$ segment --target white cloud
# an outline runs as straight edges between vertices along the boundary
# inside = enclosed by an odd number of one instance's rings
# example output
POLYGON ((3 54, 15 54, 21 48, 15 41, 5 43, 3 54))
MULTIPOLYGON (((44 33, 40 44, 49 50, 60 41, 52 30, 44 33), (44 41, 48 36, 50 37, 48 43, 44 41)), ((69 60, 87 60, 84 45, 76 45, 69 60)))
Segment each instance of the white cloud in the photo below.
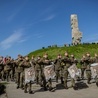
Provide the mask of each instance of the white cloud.
POLYGON ((22 39, 18 41, 18 43, 22 43, 26 41, 28 39, 22 39))
POLYGON ((41 33, 37 33, 33 35, 34 37, 39 39, 40 38, 44 37, 45 36, 41 33))
POLYGON ((26 41, 25 40, 24 38, 23 40, 23 35, 22 31, 17 31, 15 32, 7 38, 0 43, 0 47, 5 50, 9 48, 15 44, 18 43, 26 41))
POLYGON ((55 19, 55 15, 53 14, 43 19, 43 21, 48 21, 53 19, 54 17, 55 19))

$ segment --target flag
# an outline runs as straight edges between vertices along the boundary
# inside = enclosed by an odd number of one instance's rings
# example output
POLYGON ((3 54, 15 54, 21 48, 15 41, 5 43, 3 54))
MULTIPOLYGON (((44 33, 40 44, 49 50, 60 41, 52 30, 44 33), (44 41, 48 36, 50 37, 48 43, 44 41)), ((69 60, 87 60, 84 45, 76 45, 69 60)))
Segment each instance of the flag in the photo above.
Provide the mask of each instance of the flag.
POLYGON ((92 77, 95 78, 98 74, 98 63, 95 63, 91 64, 90 70, 91 68, 92 77))
POLYGON ((34 67, 29 67, 31 68, 26 68, 25 71, 25 83, 27 83, 31 81, 34 81, 35 79, 35 72, 34 67))
POLYGON ((54 65, 47 65, 49 66, 45 66, 44 69, 44 73, 46 80, 47 80, 51 79, 49 78, 54 79, 56 74, 55 73, 54 69, 54 65))
POLYGON ((71 78, 75 79, 77 75, 79 78, 80 76, 80 71, 74 63, 73 65, 68 68, 68 71, 71 77, 71 78))

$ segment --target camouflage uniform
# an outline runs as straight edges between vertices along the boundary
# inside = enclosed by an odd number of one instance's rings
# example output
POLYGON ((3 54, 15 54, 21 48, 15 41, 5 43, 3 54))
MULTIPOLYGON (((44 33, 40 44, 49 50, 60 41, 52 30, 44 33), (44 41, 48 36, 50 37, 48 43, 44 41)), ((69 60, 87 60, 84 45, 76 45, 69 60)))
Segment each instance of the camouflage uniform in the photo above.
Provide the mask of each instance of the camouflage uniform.
POLYGON ((68 73, 68 69, 71 65, 71 61, 68 55, 68 53, 65 53, 65 55, 63 59, 63 61, 64 65, 63 63, 64 71, 63 75, 64 79, 64 85, 65 89, 68 89, 67 83, 68 73))
POLYGON ((3 68, 1 72, 2 77, 1 75, 1 77, 3 81, 6 79, 6 74, 4 69, 5 67, 6 58, 5 57, 2 61, 2 68, 3 68))
MULTIPOLYGON (((96 53, 95 56, 93 60, 93 63, 98 63, 98 55, 96 53)), ((95 80, 97 87, 98 85, 98 77, 96 75, 95 80)))
POLYGON ((35 68, 36 62, 33 56, 31 60, 30 59, 31 66, 35 68))
MULTIPOLYGON (((70 59, 71 63, 71 65, 75 64, 76 66, 78 62, 74 56, 75 55, 71 55, 70 59)), ((77 89, 77 85, 75 85, 75 79, 71 78, 71 81, 73 89, 77 90, 75 89, 77 89)), ((79 79, 79 77, 76 78, 79 79)))
MULTIPOLYGON (((25 78, 25 70, 26 68, 30 68, 31 66, 30 62, 28 58, 29 57, 26 57, 24 63, 23 61, 22 65, 24 68, 24 70, 22 74, 22 78, 25 78)), ((28 89, 30 94, 34 92, 31 90, 32 86, 31 80, 29 83, 25 83, 24 86, 24 92, 27 93, 27 87, 28 89)))
POLYGON ((0 79, 2 79, 2 74, 3 76, 2 72, 4 68, 3 60, 0 60, 0 79))
POLYGON ((85 62, 87 67, 86 68, 86 73, 87 79, 87 83, 90 84, 91 76, 91 72, 90 65, 92 62, 92 60, 89 53, 86 54, 85 62))
POLYGON ((36 61, 35 64, 36 62, 35 67, 35 74, 36 80, 36 84, 41 84, 42 78, 41 73, 42 75, 41 71, 41 67, 42 63, 41 57, 39 56, 36 61))
MULTIPOLYGON (((53 92, 54 90, 54 88, 52 86, 52 82, 51 77, 47 82, 46 84, 46 82, 45 75, 44 77, 44 89, 46 86, 48 90, 49 88, 49 91, 53 92)), ((44 67, 51 64, 51 60, 49 60, 48 55, 49 54, 45 54, 43 57, 43 70, 44 68, 44 67)), ((44 76, 44 73, 43 74, 44 76)))
POLYGON ((11 66, 12 64, 10 74, 11 81, 14 81, 15 75, 15 63, 13 59, 11 61, 11 66))
POLYGON ((84 79, 84 73, 87 67, 86 62, 85 56, 84 54, 81 60, 80 59, 81 69, 81 78, 84 79))
POLYGON ((10 73, 12 66, 11 59, 9 58, 7 58, 6 63, 4 67, 4 69, 6 76, 7 81, 11 80, 10 79, 10 73))
POLYGON ((58 55, 57 60, 56 58, 54 62, 55 66, 56 77, 56 81, 58 84, 58 80, 60 77, 62 85, 64 81, 63 81, 62 68, 62 60, 61 55, 58 55))
POLYGON ((16 62, 16 65, 15 70, 16 76, 17 88, 18 89, 19 88, 23 88, 23 83, 21 77, 22 79, 21 74, 24 70, 23 66, 22 65, 23 60, 22 55, 21 58, 20 56, 16 62))

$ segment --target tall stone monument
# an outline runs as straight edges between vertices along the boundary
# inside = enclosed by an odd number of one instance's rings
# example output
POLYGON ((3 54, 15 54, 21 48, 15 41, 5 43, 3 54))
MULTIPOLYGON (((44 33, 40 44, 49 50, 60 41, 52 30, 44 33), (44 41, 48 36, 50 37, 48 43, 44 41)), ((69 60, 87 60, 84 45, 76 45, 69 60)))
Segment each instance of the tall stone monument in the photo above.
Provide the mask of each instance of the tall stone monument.
POLYGON ((76 45, 81 43, 82 35, 83 34, 79 31, 78 22, 77 15, 76 14, 72 14, 71 17, 71 22, 72 36, 72 45, 76 45))

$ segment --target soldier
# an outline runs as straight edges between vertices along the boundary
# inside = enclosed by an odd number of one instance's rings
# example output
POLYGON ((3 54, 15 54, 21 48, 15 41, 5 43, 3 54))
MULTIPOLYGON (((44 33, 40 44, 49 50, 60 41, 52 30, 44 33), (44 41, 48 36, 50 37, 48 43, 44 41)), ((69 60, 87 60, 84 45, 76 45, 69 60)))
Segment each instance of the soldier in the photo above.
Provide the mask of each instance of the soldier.
POLYGON ((98 63, 98 54, 95 53, 93 62, 96 63, 98 63))
POLYGON ((11 59, 11 66, 12 64, 10 74, 11 81, 14 81, 15 73, 15 64, 14 59, 11 59))
POLYGON ((90 82, 91 78, 91 74, 90 65, 92 62, 92 61, 91 57, 89 53, 86 53, 86 56, 85 61, 87 68, 86 66, 86 70, 87 82, 88 84, 92 84, 90 82))
POLYGON ((0 79, 2 79, 2 74, 3 76, 2 72, 4 68, 3 59, 2 55, 0 58, 0 79))
POLYGON ((6 74, 4 69, 6 64, 6 58, 7 57, 3 58, 3 70, 1 71, 2 77, 3 82, 6 78, 6 74))
MULTIPOLYGON (((96 52, 93 60, 94 63, 98 63, 98 54, 97 56, 96 52)), ((97 87, 98 85, 98 77, 96 75, 95 80, 97 87)))
POLYGON ((15 75, 14 80, 15 78, 15 83, 18 83, 18 79, 16 78, 18 78, 18 74, 17 70, 18 68, 18 64, 19 58, 18 58, 14 60, 15 68, 15 75))
POLYGON ((65 89, 68 89, 67 83, 68 73, 68 69, 71 65, 71 61, 69 57, 68 52, 65 52, 65 57, 64 55, 63 61, 64 65, 63 63, 64 69, 64 74, 63 72, 64 81, 64 85, 65 89))
MULTIPOLYGON (((71 65, 73 65, 73 64, 77 65, 78 61, 77 60, 74 56, 73 53, 70 57, 71 65)), ((75 83, 75 79, 73 78, 71 78, 71 81, 73 89, 76 90, 77 89, 77 85, 75 83)), ((79 80, 79 77, 77 77, 77 80, 79 80)))
MULTIPOLYGON (((26 60, 22 62, 21 66, 25 67, 24 68, 24 70, 22 74, 22 79, 25 78, 25 70, 26 68, 30 68, 31 66, 28 56, 26 56, 25 59, 26 60)), ((29 91, 29 94, 33 94, 35 93, 31 90, 32 86, 31 80, 29 83, 25 83, 24 86, 24 92, 27 93, 27 87, 29 91)))
POLYGON ((58 84, 58 80, 60 76, 61 82, 62 85, 64 83, 63 79, 62 70, 62 56, 60 54, 56 57, 58 58, 54 60, 55 67, 56 77, 56 81, 58 84))
MULTIPOLYGON (((47 83, 46 82, 46 80, 44 80, 44 86, 46 84, 46 85, 47 89, 49 89, 49 91, 54 92, 55 91, 53 87, 52 86, 52 82, 51 78, 50 78, 47 83)), ((51 60, 49 60, 48 56, 49 55, 45 53, 45 55, 43 57, 43 63, 44 67, 50 65, 51 64, 51 60)))
POLYGON ((23 61, 23 57, 20 55, 18 55, 18 59, 16 61, 16 68, 15 69, 16 77, 17 81, 16 79, 17 85, 17 89, 20 88, 24 89, 23 88, 23 83, 21 83, 22 81, 21 82, 22 78, 21 80, 21 74, 24 70, 23 66, 21 66, 21 64, 23 61))
POLYGON ((42 81, 41 74, 41 67, 42 63, 41 56, 38 56, 36 61, 35 64, 36 62, 35 67, 35 74, 36 80, 36 84, 41 84, 41 79, 42 81))
POLYGON ((8 57, 7 58, 4 69, 6 76, 7 81, 9 81, 10 77, 10 72, 12 67, 11 58, 10 56, 8 57))
POLYGON ((84 74, 87 67, 86 64, 86 57, 87 56, 83 55, 80 61, 81 67, 81 78, 84 79, 84 74))

